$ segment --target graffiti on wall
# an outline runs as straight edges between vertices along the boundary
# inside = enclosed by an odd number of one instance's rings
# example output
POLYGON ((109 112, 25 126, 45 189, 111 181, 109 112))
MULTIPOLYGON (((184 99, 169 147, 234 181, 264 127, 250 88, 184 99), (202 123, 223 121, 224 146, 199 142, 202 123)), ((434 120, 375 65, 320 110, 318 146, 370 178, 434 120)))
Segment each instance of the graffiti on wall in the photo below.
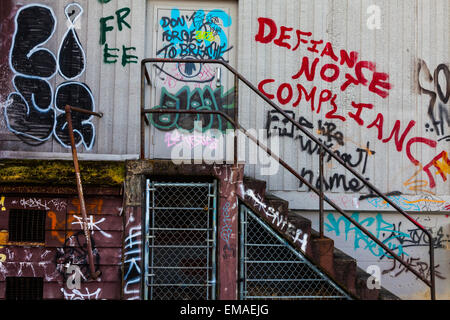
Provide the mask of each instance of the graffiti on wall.
MULTIPOLYGON (((117 10, 116 10, 114 15, 107 16, 99 18, 100 32, 100 38, 99 42, 102 47, 103 45, 103 62, 106 64, 116 64, 120 59, 120 64, 124 67, 128 64, 132 63, 137 64, 139 58, 135 55, 136 47, 128 47, 123 44, 119 47, 111 47, 108 43, 108 32, 112 32, 115 28, 120 32, 126 29, 124 28, 132 29, 131 25, 128 19, 132 9, 128 7, 123 7, 117 10)), ((101 1, 102 4, 106 4, 110 1, 101 1)))
POLYGON ((124 292, 128 300, 134 300, 140 298, 140 290, 141 272, 140 263, 141 259, 140 254, 141 232, 141 228, 140 225, 135 227, 131 227, 127 236, 125 240, 124 255, 124 268, 125 272, 123 278, 125 283, 124 292))
MULTIPOLYGON (((362 216, 357 212, 350 217, 364 227, 390 249, 403 259, 410 266, 419 271, 421 275, 429 277, 429 262, 426 258, 422 257, 418 248, 428 248, 429 244, 429 240, 424 231, 415 226, 407 227, 400 221, 393 223, 386 218, 386 215, 379 213, 374 216, 362 216)), ((363 232, 357 228, 346 218, 337 214, 329 213, 326 217, 325 225, 326 229, 332 236, 341 237, 342 241, 347 242, 351 242, 351 247, 356 252, 366 252, 375 259, 381 261, 386 258, 387 260, 392 262, 392 266, 383 270, 382 274, 388 274, 391 276, 396 277, 403 273, 407 273, 408 269, 394 259, 363 232)), ((439 250, 446 249, 450 240, 449 235, 445 233, 443 226, 441 225, 437 227, 428 227, 427 230, 431 233, 435 250, 439 250)), ((446 279, 438 270, 440 265, 436 263, 436 276, 442 279, 446 279)))
POLYGON ((223 247, 223 251, 224 259, 226 259, 230 256, 235 256, 236 254, 236 250, 231 246, 229 242, 231 237, 233 233, 232 218, 231 219, 230 207, 231 205, 229 201, 226 201, 226 202, 222 209, 222 218, 220 230, 220 237, 225 243, 223 247))
MULTIPOLYGON (((233 47, 229 45, 228 30, 232 23, 231 15, 220 9, 215 9, 207 11, 200 9, 195 11, 184 9, 172 8, 168 14, 164 14, 158 17, 161 32, 157 39, 158 43, 155 56, 164 58, 201 59, 217 59, 226 61, 226 55, 233 47)), ((195 63, 177 63, 156 65, 158 79, 162 84, 158 106, 153 108, 158 109, 199 110, 213 110, 222 111, 232 116, 234 104, 234 90, 232 89, 224 93, 222 86, 213 90, 212 83, 216 76, 215 65, 195 63)), ((149 114, 150 120, 154 126, 160 130, 167 131, 178 129, 186 133, 191 133, 194 129, 194 121, 202 121, 202 132, 212 129, 216 129, 223 132, 232 126, 221 117, 216 115, 149 114)))
MULTIPOLYGON (((64 13, 67 19, 68 28, 61 41, 57 56, 52 51, 43 47, 53 36, 56 30, 57 20, 52 8, 38 4, 32 4, 21 7, 15 17, 15 28, 9 57, 10 67, 14 75, 12 79, 14 90, 8 97, 9 102, 4 111, 6 123, 9 130, 26 143, 35 146, 44 143, 53 137, 64 147, 69 148, 70 143, 64 106, 69 105, 91 111, 95 109, 94 98, 91 91, 87 85, 74 79, 79 78, 84 72, 86 65, 85 54, 75 29, 75 24, 83 13, 83 9, 77 2, 66 5, 64 13), (58 85, 55 91, 50 81, 58 73, 67 81, 58 85)), ((76 145, 83 144, 87 151, 91 149, 94 143, 95 135, 95 127, 91 121, 93 116, 87 115, 73 111, 72 116, 73 128, 76 145)))
MULTIPOLYGON (((446 182, 450 164, 447 152, 438 146, 438 141, 447 141, 447 135, 444 130, 448 127, 448 109, 445 105, 450 97, 449 82, 449 67, 440 63, 432 76, 424 61, 419 61, 419 76, 435 86, 432 90, 424 89, 423 82, 419 84, 421 94, 430 95, 430 104, 427 111, 431 121, 425 125, 430 131, 434 130, 439 136, 435 140, 419 136, 413 137, 416 120, 410 120, 405 123, 398 119, 390 129, 382 112, 377 112, 374 104, 368 101, 353 101, 346 103, 341 95, 350 89, 358 87, 365 88, 373 95, 374 99, 386 99, 394 86, 389 81, 389 74, 379 71, 375 62, 361 59, 358 52, 342 49, 338 50, 332 43, 316 37, 310 32, 287 26, 278 26, 274 20, 266 17, 257 18, 258 27, 255 42, 267 45, 272 44, 287 50, 308 53, 313 57, 304 55, 299 61, 299 66, 290 77, 294 84, 288 82, 278 83, 275 79, 269 78, 261 80, 257 88, 268 98, 284 106, 298 107, 305 111, 318 114, 323 113, 329 122, 348 122, 375 132, 378 141, 384 144, 393 143, 397 152, 403 152, 412 164, 420 168, 416 174, 425 172, 428 180, 413 181, 409 179, 407 185, 411 189, 434 188, 439 177, 446 182), (423 163, 415 157, 414 152, 419 144, 425 148, 432 147, 433 158, 423 163), (320 90, 314 81, 322 81, 326 84, 337 84, 338 88, 333 91, 328 89, 320 90), (434 174, 433 170, 438 170, 438 175, 434 174)), ((350 190, 359 191, 357 187, 350 190)))
MULTIPOLYGON (((232 22, 231 18, 227 13, 220 9, 216 9, 206 12, 202 9, 193 12, 190 16, 187 14, 182 14, 178 8, 171 9, 170 17, 166 16, 161 17, 160 24, 163 30, 162 37, 163 47, 157 51, 157 55, 166 58, 173 58, 178 57, 185 58, 208 59, 223 59, 223 54, 232 49, 228 44, 228 40, 224 28, 230 27, 232 22)), ((185 70, 187 75, 191 75, 196 69, 185 70)))
MULTIPOLYGON (((55 257, 55 262, 57 270, 62 276, 65 282, 67 279, 67 268, 71 265, 77 265, 80 269, 80 280, 84 282, 90 279, 90 272, 87 246, 85 242, 84 230, 80 230, 72 236, 67 238, 63 247, 58 248, 55 257)), ((100 263, 100 256, 98 248, 96 247, 94 239, 91 237, 92 252, 96 271, 100 263)))
MULTIPOLYGON (((160 103, 152 109, 159 110, 202 110, 221 111, 227 114, 233 113, 234 101, 234 94, 233 90, 223 93, 222 87, 214 90, 210 87, 206 86, 202 89, 198 88, 191 90, 188 86, 184 86, 175 94, 170 93, 163 87, 161 91, 160 103)), ((153 125, 160 130, 165 131, 170 131, 176 129, 182 132, 192 133, 194 129, 194 121, 202 121, 202 132, 212 129, 215 129, 223 132, 230 126, 223 117, 216 115, 199 115, 177 114, 150 114, 150 120, 153 125)))
POLYGON ((84 293, 82 290, 74 289, 67 291, 63 288, 61 288, 61 291, 64 295, 64 299, 67 300, 99 300, 100 298, 101 292, 101 288, 98 288, 96 291, 90 292, 88 288, 85 288, 84 293))
MULTIPOLYGON (((356 146, 355 153, 342 152, 338 149, 344 145, 351 139, 346 139, 341 131, 337 130, 337 125, 329 121, 318 120, 316 126, 301 115, 296 121, 296 114, 292 111, 288 110, 286 111, 293 121, 298 123, 306 129, 310 129, 321 136, 319 140, 330 149, 351 168, 357 168, 363 175, 366 173, 368 161, 376 152, 370 149, 370 142, 366 141, 366 146, 356 146)), ((266 125, 267 135, 269 137, 276 135, 280 137, 287 137, 299 142, 299 150, 310 155, 319 155, 320 151, 320 147, 307 137, 296 127, 284 117, 277 110, 272 110, 268 112, 266 125)), ((345 191, 350 191, 357 192, 363 189, 364 185, 356 178, 348 179, 345 174, 335 173, 329 177, 325 177, 324 186, 324 191, 335 190, 341 188, 345 191)), ((318 176, 313 170, 304 167, 299 170, 301 176, 307 179, 309 183, 318 188, 320 184, 320 180, 318 176)), ((326 155, 325 159, 325 163, 330 163, 332 159, 331 155, 326 155)), ((301 188, 304 184, 300 180, 299 187, 301 188)))
POLYGON ((418 83, 420 95, 428 95, 430 99, 427 107, 427 114, 430 120, 425 125, 426 131, 434 132, 438 138, 437 141, 450 141, 450 120, 449 105, 448 103, 450 99, 450 69, 448 65, 443 63, 438 65, 432 74, 425 60, 419 59, 418 66, 418 83))

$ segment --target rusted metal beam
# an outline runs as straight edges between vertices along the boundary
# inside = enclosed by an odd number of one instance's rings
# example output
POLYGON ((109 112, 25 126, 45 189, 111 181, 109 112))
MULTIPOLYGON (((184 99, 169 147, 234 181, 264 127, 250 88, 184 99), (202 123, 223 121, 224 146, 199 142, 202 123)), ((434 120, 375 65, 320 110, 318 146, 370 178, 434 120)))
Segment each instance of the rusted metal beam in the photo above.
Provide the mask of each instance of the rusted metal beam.
POLYGON ((88 252, 88 256, 90 271, 91 278, 94 280, 98 278, 101 274, 100 270, 96 271, 93 257, 91 237, 87 220, 87 216, 85 203, 80 172, 75 142, 73 131, 72 119, 72 115, 71 111, 76 109, 77 113, 78 112, 95 115, 96 116, 101 117, 102 115, 82 109, 76 108, 66 105, 65 107, 66 117, 71 145, 73 159, 76 178, 77 188, 80 204, 81 212, 83 220, 83 229, 85 236, 86 240, 86 244, 88 252))

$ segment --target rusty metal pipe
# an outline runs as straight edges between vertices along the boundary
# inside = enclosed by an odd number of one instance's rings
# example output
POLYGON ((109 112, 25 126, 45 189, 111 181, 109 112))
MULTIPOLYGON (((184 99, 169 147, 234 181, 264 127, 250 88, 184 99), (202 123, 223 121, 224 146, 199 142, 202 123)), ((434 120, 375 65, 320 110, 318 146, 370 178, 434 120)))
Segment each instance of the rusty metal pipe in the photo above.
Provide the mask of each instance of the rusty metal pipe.
POLYGON ((324 153, 321 147, 320 146, 319 163, 319 169, 320 189, 319 210, 319 228, 320 238, 324 238, 324 187, 323 189, 324 181, 324 153))
POLYGON ((92 114, 101 117, 101 114, 70 106, 66 105, 65 107, 66 117, 71 145, 73 159, 76 179, 77 188, 80 204, 81 212, 83 220, 83 229, 85 236, 86 240, 86 244, 88 252, 88 258, 91 277, 94 280, 98 278, 101 274, 100 270, 96 271, 93 256, 91 239, 88 225, 87 220, 86 208, 84 198, 82 185, 75 142, 73 131, 71 112, 72 110, 83 113, 88 114, 92 114))

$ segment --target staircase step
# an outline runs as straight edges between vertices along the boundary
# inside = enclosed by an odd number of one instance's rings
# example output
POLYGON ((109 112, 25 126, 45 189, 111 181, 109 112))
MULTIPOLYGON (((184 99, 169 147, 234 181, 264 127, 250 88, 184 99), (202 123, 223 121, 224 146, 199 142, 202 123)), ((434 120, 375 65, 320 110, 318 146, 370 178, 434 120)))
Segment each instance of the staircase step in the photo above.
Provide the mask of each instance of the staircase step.
MULTIPOLYGON (((322 267, 330 276, 334 277, 334 242, 332 239, 325 237, 321 238, 319 233, 314 230, 311 230, 309 244, 311 257, 313 261, 322 267)), ((306 253, 308 254, 308 248, 306 253)))
POLYGON ((378 300, 379 296, 379 291, 381 290, 375 289, 369 289, 367 285, 367 279, 372 275, 370 275, 361 269, 357 267, 356 276, 356 284, 355 282, 357 296, 362 300, 378 300))
POLYGON ((289 202, 283 199, 271 194, 266 194, 265 198, 265 202, 271 207, 278 211, 281 215, 288 216, 289 212, 289 202))
POLYGON ((379 291, 379 300, 401 300, 400 298, 384 288, 385 287, 381 287, 381 289, 379 291))
POLYGON ((352 294, 356 295, 355 281, 356 277, 357 264, 356 260, 335 247, 333 255, 334 255, 334 266, 335 276, 336 280, 348 290, 352 294))
POLYGON ((297 228, 301 229, 304 233, 310 234, 311 232, 311 221, 308 219, 304 217, 297 214, 296 212, 289 210, 288 213, 288 221, 292 224, 297 228))
POLYGON ((251 189, 263 199, 265 198, 266 194, 266 181, 262 180, 255 179, 250 177, 244 176, 243 181, 244 184, 247 189, 251 189))

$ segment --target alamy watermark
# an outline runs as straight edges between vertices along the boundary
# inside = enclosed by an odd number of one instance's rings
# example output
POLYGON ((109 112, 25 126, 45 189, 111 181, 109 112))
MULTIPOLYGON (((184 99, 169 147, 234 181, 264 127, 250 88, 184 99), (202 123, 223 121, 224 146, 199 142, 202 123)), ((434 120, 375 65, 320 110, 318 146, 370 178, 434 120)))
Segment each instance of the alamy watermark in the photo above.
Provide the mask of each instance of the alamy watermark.
POLYGON ((380 289, 381 287, 381 271, 379 266, 375 265, 371 265, 367 267, 366 272, 371 275, 367 280, 366 285, 367 283, 367 288, 371 290, 374 289, 380 289))
POLYGON ((69 265, 66 270, 66 274, 71 276, 67 277, 66 284, 66 285, 68 289, 80 289, 81 279, 82 274, 80 268, 76 265, 69 265))
MULTIPOLYGON (((237 159, 238 163, 244 163, 247 165, 258 165, 261 175, 274 175, 278 174, 280 165, 277 160, 239 130, 229 129, 224 132, 215 129, 211 129, 204 132, 201 121, 194 121, 194 132, 187 134, 184 132, 175 130, 166 136, 166 142, 168 146, 172 147, 170 157, 174 164, 234 164, 235 158, 235 137, 237 140, 237 159)), ((263 129, 250 129, 246 132, 258 140, 261 144, 269 149, 273 155, 278 156, 280 143, 278 136, 273 136, 267 137, 267 130, 263 129)))
POLYGON ((367 8, 366 12, 369 16, 366 22, 367 28, 370 30, 381 29, 381 8, 377 5, 371 5, 367 8))

